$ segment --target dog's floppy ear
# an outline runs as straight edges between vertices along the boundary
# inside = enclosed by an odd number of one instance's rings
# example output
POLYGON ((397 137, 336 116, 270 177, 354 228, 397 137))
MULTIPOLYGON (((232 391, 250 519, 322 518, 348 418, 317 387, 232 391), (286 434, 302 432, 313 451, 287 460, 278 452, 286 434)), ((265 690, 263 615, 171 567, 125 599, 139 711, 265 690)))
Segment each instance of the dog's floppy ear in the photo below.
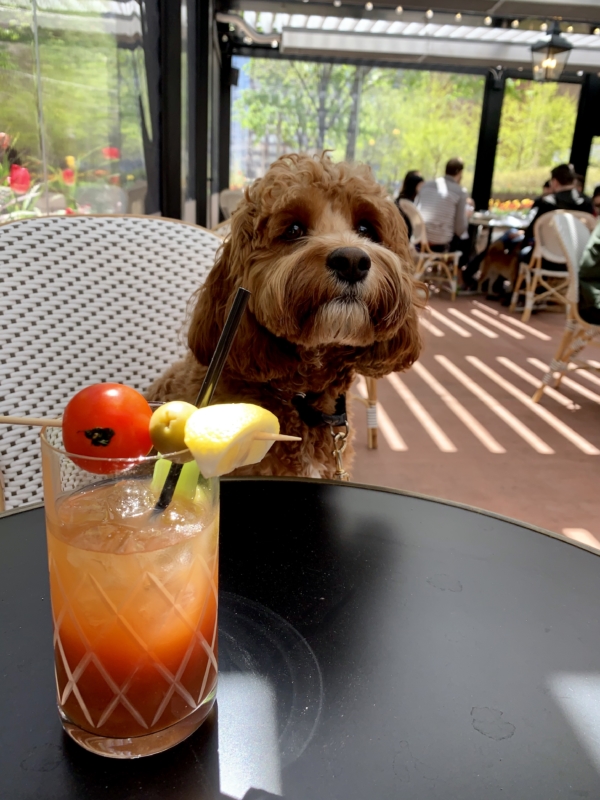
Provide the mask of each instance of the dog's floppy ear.
MULTIPOLYGON (((203 286, 199 290, 188 333, 188 344, 200 364, 208 365, 215 349, 236 291, 241 286, 247 287, 244 280, 245 270, 250 261, 254 231, 255 206, 247 193, 245 199, 232 217, 232 233, 220 250, 217 261, 203 286)), ((258 323, 252 311, 252 297, 250 301, 234 340, 225 369, 237 373, 246 380, 264 382, 295 373, 297 361, 295 348, 285 340, 276 337, 258 323)))
POLYGON ((364 349, 358 356, 356 363, 356 371, 365 376, 379 379, 392 372, 406 370, 418 359, 422 348, 422 341, 418 318, 419 311, 425 306, 427 291, 425 285, 415 281, 411 278, 413 285, 413 296, 412 301, 408 306, 406 315, 396 334, 391 339, 376 342, 370 347, 364 349))

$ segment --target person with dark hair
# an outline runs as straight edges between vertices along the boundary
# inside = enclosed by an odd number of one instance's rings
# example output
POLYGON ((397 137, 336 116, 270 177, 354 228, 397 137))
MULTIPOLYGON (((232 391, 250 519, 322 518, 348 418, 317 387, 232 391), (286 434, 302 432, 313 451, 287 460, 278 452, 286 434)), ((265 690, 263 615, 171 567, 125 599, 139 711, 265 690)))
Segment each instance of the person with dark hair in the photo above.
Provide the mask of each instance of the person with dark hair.
POLYGON ((398 199, 407 199, 414 202, 421 187, 425 180, 419 170, 412 170, 406 173, 401 189, 398 196, 398 199))
POLYGON ((446 163, 445 175, 423 183, 415 204, 424 220, 428 240, 432 250, 440 252, 460 251, 463 255, 462 262, 467 251, 469 242, 467 234, 468 223, 467 218, 467 191, 460 186, 465 163, 459 158, 452 158, 446 163))
MULTIPOLYGON (((524 236, 524 246, 521 252, 521 261, 530 259, 534 237, 534 221, 544 214, 557 209, 574 210, 584 211, 588 213, 593 213, 593 208, 590 200, 579 193, 575 186, 575 174, 571 166, 567 164, 562 164, 552 169, 550 183, 552 192, 536 200, 532 208, 533 218, 524 236)), ((563 270, 563 265, 545 262, 544 268, 563 270)))
POLYGON ((576 188, 580 195, 584 196, 584 189, 585 179, 583 175, 575 173, 574 176, 574 184, 576 188))
POLYGON ((542 194, 542 196, 546 196, 552 193, 552 191, 551 182, 549 178, 543 185, 542 194))
POLYGON ((396 204, 404 220, 407 227, 409 239, 412 235, 412 224, 408 216, 401 208, 400 199, 414 203, 418 193, 424 182, 422 174, 417 170, 412 170, 406 173, 400 192, 396 200, 396 204))
POLYGON ((597 217, 600 216, 600 185, 597 185, 594 190, 593 195, 591 201, 593 209, 593 212, 597 217))

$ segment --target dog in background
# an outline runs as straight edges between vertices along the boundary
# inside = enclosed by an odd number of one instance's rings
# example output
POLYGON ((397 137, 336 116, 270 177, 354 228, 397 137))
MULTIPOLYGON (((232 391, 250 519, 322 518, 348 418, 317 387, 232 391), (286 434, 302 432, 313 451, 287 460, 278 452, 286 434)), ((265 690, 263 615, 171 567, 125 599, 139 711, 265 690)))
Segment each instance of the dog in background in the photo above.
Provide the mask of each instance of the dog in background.
MULTIPOLYGON (((294 153, 277 159, 263 178, 252 183, 231 219, 231 230, 204 285, 198 291, 188 333, 189 353, 154 382, 147 393, 148 400, 195 400, 237 288, 243 286, 252 294, 214 397, 214 402, 251 402, 267 408, 279 418, 282 432, 303 437, 299 443, 276 443, 260 464, 238 470, 234 474, 286 475, 332 478, 336 470, 330 428, 316 424, 309 418, 334 413, 358 373, 378 379, 391 372, 408 369, 422 350, 417 312, 423 305, 423 286, 415 281, 405 225, 396 207, 365 165, 333 163, 327 154, 313 157, 294 153), (298 397, 309 412, 299 413, 298 397)), ((344 458, 349 463, 350 447, 344 458)))

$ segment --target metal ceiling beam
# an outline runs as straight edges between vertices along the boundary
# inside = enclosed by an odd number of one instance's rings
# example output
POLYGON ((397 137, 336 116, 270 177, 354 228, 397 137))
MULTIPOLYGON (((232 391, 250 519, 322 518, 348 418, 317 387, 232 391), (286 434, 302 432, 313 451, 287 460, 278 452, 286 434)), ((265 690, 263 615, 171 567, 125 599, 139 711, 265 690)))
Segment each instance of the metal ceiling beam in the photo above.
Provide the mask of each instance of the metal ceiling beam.
MULTIPOLYGON (((414 37, 403 35, 398 36, 286 28, 282 31, 281 54, 307 55, 316 54, 340 57, 389 59, 399 61, 406 60, 439 63, 470 63, 482 66, 531 66, 531 45, 491 41, 483 41, 420 36, 414 37)), ((596 71, 600 69, 600 48, 590 49, 574 48, 569 55, 569 69, 581 69, 585 71, 596 71)))

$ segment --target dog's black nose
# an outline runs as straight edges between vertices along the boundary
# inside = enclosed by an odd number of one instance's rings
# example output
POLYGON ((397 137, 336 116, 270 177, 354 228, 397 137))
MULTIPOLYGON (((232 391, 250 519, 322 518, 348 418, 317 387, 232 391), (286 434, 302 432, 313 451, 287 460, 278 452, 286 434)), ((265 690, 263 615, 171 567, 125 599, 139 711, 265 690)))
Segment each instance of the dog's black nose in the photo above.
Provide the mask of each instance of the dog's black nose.
POLYGON ((327 266, 336 273, 339 278, 349 283, 355 283, 364 280, 371 266, 371 261, 369 255, 363 250, 357 247, 340 247, 331 252, 327 258, 327 266))

